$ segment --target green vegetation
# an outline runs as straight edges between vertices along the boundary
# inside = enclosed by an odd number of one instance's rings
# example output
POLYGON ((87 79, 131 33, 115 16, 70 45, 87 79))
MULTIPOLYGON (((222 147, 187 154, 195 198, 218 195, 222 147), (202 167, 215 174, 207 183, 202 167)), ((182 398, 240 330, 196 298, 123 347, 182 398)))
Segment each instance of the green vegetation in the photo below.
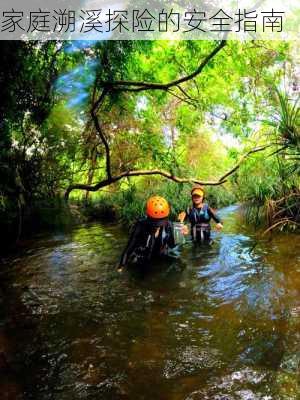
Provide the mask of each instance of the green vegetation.
POLYGON ((98 43, 65 43, 4 42, 0 44, 2 59, 0 74, 1 95, 0 118, 0 220, 8 242, 17 242, 23 234, 37 228, 67 225, 73 220, 82 220, 81 213, 91 217, 116 217, 128 223, 142 213, 146 197, 153 193, 161 194, 171 202, 173 216, 188 203, 191 180, 203 182, 206 186, 209 201, 216 208, 239 200, 248 205, 248 221, 270 227, 286 227, 297 229, 300 223, 299 154, 299 108, 297 104, 298 78, 296 73, 297 55, 294 42, 273 42, 251 41, 247 42, 177 41, 109 41, 98 43), (71 209, 63 201, 66 192, 71 209), (238 162, 249 151, 249 156, 238 162))
POLYGON ((257 156, 243 165, 240 172, 241 176, 239 183, 241 198, 248 202, 247 215, 247 220, 257 225, 268 225, 267 231, 277 228, 282 229, 286 227, 290 228, 294 230, 299 228, 300 218, 300 190, 299 186, 300 166, 300 143, 299 116, 298 97, 295 101, 291 101, 285 94, 275 90, 275 104, 273 107, 273 118, 265 121, 267 125, 275 128, 271 132, 270 142, 273 144, 268 152, 262 155, 257 156))

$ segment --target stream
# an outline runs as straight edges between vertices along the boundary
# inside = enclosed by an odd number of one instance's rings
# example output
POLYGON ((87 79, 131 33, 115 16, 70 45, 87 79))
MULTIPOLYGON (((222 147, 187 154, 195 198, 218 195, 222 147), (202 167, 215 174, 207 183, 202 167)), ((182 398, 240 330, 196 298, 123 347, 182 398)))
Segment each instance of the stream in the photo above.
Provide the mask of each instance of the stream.
POLYGON ((0 327, 0 392, 5 400, 88 400, 234 400, 296 400, 300 398, 300 237, 295 234, 279 234, 271 238, 267 235, 258 239, 254 231, 242 223, 237 205, 221 209, 219 214, 224 221, 224 230, 220 233, 213 232, 214 244, 207 248, 186 243, 182 249, 180 258, 154 265, 150 271, 126 270, 120 274, 115 270, 129 234, 117 224, 93 223, 74 228, 70 232, 39 235, 25 243, 19 253, 4 260, 1 268, 0 327))

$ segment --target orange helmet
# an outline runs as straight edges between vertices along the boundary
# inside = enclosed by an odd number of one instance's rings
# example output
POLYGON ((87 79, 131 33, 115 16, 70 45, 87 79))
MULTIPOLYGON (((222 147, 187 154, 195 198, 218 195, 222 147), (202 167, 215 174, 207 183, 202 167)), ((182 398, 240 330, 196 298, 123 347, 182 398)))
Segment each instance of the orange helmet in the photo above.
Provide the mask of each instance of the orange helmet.
POLYGON ((168 203, 163 197, 159 196, 153 196, 148 199, 146 206, 146 213, 149 217, 157 219, 162 218, 164 218, 168 216, 170 212, 170 207, 168 203))

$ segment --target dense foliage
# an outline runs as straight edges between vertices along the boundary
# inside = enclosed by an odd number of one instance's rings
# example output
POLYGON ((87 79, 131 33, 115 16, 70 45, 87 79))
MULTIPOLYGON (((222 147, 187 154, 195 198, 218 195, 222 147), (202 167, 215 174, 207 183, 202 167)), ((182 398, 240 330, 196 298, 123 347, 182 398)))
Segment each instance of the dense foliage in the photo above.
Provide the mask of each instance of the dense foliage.
MULTIPOLYGON (((109 151, 110 173, 114 176, 129 171, 158 169, 183 178, 195 178, 206 181, 216 181, 238 162, 242 154, 258 146, 269 146, 265 151, 249 156, 223 186, 207 186, 209 200, 216 208, 240 199, 249 205, 249 218, 258 222, 257 216, 267 216, 269 225, 298 227, 299 221, 299 111, 296 101, 298 90, 296 50, 292 42, 229 42, 210 59, 199 74, 179 85, 163 90, 152 88, 133 90, 132 82, 164 84, 193 73, 219 43, 206 41, 144 41, 126 42, 108 41, 99 43, 65 43, 1 42, 2 62, 0 72, 1 97, 0 198, 0 220, 9 232, 7 238, 11 241, 18 240, 28 221, 38 226, 68 223, 70 214, 63 201, 65 190, 75 183, 91 186, 107 179, 107 147, 109 151), (106 87, 110 88, 95 114, 100 128, 90 112, 106 87), (106 86, 119 81, 130 83, 123 86, 106 86)), ((189 202, 189 184, 172 182, 159 175, 141 176, 125 177, 95 192, 74 190, 70 192, 69 204, 84 206, 87 213, 94 215, 116 215, 130 221, 143 212, 145 198, 152 193, 158 193, 168 198, 173 207, 173 216, 189 202)))

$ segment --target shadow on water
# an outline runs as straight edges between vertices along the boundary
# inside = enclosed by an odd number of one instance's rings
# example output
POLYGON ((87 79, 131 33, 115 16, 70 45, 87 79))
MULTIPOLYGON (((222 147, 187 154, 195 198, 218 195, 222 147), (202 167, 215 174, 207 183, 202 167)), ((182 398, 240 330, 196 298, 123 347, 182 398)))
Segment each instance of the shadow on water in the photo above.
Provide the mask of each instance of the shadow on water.
POLYGON ((10 361, 19 389, 14 398, 46 400, 109 399, 217 400, 224 399, 262 400, 299 398, 300 326, 300 244, 297 235, 280 235, 272 240, 264 239, 257 240, 255 233, 241 223, 236 206, 220 210, 226 226, 222 233, 214 233, 214 244, 208 247, 197 246, 187 243, 182 249, 180 258, 154 265, 150 271, 129 271, 119 274, 115 269, 127 238, 118 225, 93 224, 77 228, 67 234, 40 238, 26 247, 23 253, 6 262, 7 272, 2 276, 6 281, 7 295, 3 302, 7 311, 2 313, 1 325, 15 347, 10 361))

